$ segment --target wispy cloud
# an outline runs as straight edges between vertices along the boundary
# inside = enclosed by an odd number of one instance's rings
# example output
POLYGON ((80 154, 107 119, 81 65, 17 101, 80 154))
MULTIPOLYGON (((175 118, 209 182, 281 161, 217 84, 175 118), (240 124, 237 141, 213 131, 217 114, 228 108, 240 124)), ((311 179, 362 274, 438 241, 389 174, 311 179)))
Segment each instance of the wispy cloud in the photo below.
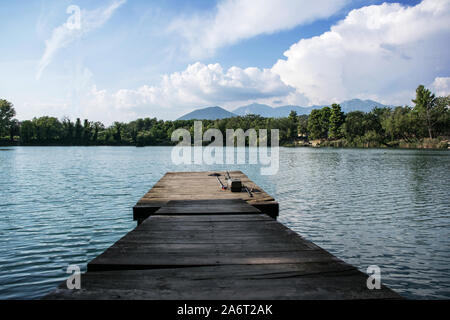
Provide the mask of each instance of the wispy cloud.
POLYGON ((81 10, 80 21, 80 28, 74 28, 67 22, 53 29, 52 35, 46 42, 46 46, 45 51, 39 62, 38 69, 36 75, 36 79, 40 78, 43 72, 51 62, 58 50, 67 46, 75 40, 80 38, 93 30, 99 28, 108 21, 117 9, 127 1, 125 0, 116 0, 108 6, 89 11, 85 10, 81 10))
POLYGON ((315 20, 329 17, 342 9, 349 0, 263 0, 221 0, 214 11, 175 19, 169 26, 169 30, 180 35, 185 39, 187 50, 193 58, 212 55, 216 49, 246 39, 262 34, 268 34, 292 28, 298 25, 309 23, 315 20))

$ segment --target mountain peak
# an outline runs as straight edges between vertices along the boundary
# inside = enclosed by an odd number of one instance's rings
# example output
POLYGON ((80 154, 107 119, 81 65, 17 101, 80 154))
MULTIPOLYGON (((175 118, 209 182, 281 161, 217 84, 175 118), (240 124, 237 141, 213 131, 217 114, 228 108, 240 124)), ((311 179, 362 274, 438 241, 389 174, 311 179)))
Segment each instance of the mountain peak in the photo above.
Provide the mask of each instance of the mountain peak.
POLYGON ((253 103, 248 105, 240 107, 232 111, 237 115, 244 116, 250 114, 256 114, 265 117, 270 117, 273 112, 274 108, 264 104, 253 103))
POLYGON ((195 110, 187 114, 186 114, 176 120, 213 120, 233 117, 237 116, 237 115, 222 108, 222 107, 217 106, 213 106, 211 107, 207 107, 195 110))

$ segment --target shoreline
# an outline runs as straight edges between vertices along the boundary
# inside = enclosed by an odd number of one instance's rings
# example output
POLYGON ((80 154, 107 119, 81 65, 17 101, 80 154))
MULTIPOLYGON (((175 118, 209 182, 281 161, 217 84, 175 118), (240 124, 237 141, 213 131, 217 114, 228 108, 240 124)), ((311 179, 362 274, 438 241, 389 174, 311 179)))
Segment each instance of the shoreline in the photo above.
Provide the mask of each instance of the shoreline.
MULTIPOLYGON (((373 149, 396 150, 434 150, 439 151, 450 150, 450 145, 446 147, 445 146, 441 147, 413 146, 357 146, 353 145, 345 146, 338 146, 326 144, 322 145, 308 145, 288 144, 284 144, 279 147, 290 148, 315 148, 319 149, 323 148, 342 149, 373 149)), ((174 145, 148 145, 144 146, 126 145, 107 145, 103 144, 93 145, 76 145, 54 144, 10 144, 6 145, 0 144, 0 149, 4 148, 13 147, 120 147, 133 147, 137 148, 154 147, 174 147, 174 145)))
POLYGON ((432 139, 427 138, 415 141, 395 140, 389 142, 383 143, 371 141, 366 142, 360 141, 349 141, 345 139, 333 140, 311 140, 295 141, 289 146, 294 147, 306 147, 321 148, 325 147, 336 148, 347 148, 370 149, 376 148, 381 149, 422 149, 443 150, 450 149, 450 141, 448 138, 440 137, 432 139))

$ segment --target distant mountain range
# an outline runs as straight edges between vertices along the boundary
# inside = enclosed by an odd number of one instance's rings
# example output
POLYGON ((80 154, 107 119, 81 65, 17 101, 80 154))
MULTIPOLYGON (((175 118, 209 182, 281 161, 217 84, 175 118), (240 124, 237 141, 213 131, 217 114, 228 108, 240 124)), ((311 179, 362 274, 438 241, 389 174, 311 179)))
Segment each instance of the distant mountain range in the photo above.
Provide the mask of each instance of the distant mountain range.
MULTIPOLYGON (((289 105, 277 107, 273 107, 263 104, 254 103, 246 106, 239 107, 232 112, 230 112, 218 106, 199 109, 193 111, 179 118, 178 120, 190 120, 194 119, 203 120, 213 120, 233 117, 238 116, 244 116, 250 114, 259 115, 263 117, 272 117, 276 118, 283 117, 287 117, 292 110, 297 112, 298 115, 307 115, 314 109, 321 109, 326 105, 317 105, 308 107, 304 107, 292 105, 289 105)), ((372 100, 351 99, 340 103, 343 112, 348 113, 348 112, 357 111, 370 112, 375 107, 391 107, 372 100)))

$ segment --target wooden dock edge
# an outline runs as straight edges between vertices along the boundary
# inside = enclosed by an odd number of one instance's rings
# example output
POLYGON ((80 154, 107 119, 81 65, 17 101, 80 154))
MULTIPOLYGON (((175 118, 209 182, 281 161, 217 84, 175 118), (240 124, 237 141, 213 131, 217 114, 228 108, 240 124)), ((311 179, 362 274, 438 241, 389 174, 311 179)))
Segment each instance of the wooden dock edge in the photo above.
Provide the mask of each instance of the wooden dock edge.
MULTIPOLYGON (((142 222, 157 211, 162 207, 166 205, 168 201, 162 201, 160 202, 152 201, 152 203, 148 203, 138 202, 133 208, 133 220, 137 222, 139 226, 142 222)), ((261 202, 249 202, 249 204, 258 209, 264 214, 266 214, 273 219, 277 220, 279 213, 279 203, 276 201, 263 201, 261 202)))

